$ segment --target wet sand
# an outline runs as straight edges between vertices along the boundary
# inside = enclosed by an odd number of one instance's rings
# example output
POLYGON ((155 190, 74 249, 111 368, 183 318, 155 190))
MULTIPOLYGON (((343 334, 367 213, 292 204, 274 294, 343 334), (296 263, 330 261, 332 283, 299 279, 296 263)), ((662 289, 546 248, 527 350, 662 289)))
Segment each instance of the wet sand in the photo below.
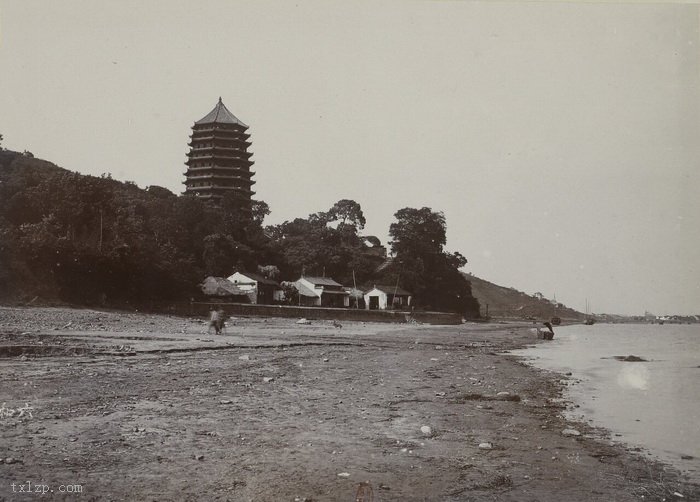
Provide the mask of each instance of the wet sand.
POLYGON ((6 410, 0 420, 0 500, 29 500, 28 494, 17 492, 20 484, 49 487, 42 497, 59 500, 148 500, 319 501, 354 500, 360 483, 367 482, 376 501, 497 501, 684 500, 698 499, 698 486, 683 482, 675 471, 610 441, 605 432, 564 420, 560 376, 534 370, 503 352, 534 341, 528 324, 472 324, 446 327, 343 322, 341 329, 324 320, 301 326, 291 319, 233 319, 222 336, 207 335, 204 319, 52 308, 0 309, 0 400, 6 410), (80 495, 60 493, 59 486, 81 486, 80 495), (562 435, 565 429, 576 429, 580 436, 562 435))

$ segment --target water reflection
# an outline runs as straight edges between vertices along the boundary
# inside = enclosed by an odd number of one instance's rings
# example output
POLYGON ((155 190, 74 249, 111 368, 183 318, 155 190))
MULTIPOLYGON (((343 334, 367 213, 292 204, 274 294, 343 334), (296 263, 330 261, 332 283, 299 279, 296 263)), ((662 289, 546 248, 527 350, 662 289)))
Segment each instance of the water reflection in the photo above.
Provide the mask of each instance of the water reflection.
POLYGON ((622 367, 617 376, 617 384, 624 389, 648 390, 649 386, 650 373, 646 365, 634 363, 622 367))

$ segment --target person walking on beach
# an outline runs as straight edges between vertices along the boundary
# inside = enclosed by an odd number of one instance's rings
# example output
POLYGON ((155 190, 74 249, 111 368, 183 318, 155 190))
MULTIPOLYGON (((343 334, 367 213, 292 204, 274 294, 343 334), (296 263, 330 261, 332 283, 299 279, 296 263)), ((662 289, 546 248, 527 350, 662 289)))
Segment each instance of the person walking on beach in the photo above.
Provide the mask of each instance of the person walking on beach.
POLYGON ((223 310, 216 310, 212 309, 210 313, 210 320, 208 328, 208 332, 210 332, 213 326, 216 335, 221 335, 223 329, 224 321, 224 314, 223 310))

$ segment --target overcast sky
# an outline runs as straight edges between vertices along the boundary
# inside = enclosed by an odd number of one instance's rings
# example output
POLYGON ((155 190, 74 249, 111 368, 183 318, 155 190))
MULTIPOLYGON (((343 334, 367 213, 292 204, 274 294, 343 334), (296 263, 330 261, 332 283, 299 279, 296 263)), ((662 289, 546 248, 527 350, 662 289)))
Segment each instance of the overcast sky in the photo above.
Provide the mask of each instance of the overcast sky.
POLYGON ((266 223, 276 223, 328 209, 338 199, 349 198, 361 203, 368 222, 366 232, 385 240, 395 212, 401 208, 427 206, 444 212, 448 225, 448 249, 461 251, 470 261, 465 270, 490 281, 531 293, 540 292, 582 311, 588 298, 594 312, 634 314, 700 313, 700 18, 698 4, 543 2, 402 2, 66 1, 0 0, 0 129, 6 148, 30 151, 65 168, 87 174, 111 173, 115 178, 182 191, 188 138, 193 122, 211 111, 220 95, 229 109, 250 126, 257 195, 273 210, 266 223))

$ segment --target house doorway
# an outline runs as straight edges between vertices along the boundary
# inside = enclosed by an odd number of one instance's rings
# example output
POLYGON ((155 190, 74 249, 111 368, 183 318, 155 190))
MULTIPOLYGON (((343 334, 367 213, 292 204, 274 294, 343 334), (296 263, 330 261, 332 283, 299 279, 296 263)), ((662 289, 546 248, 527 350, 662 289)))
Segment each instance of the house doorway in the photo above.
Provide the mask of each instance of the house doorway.
POLYGON ((372 310, 378 310, 379 308, 379 296, 370 296, 369 299, 369 309, 372 310))

